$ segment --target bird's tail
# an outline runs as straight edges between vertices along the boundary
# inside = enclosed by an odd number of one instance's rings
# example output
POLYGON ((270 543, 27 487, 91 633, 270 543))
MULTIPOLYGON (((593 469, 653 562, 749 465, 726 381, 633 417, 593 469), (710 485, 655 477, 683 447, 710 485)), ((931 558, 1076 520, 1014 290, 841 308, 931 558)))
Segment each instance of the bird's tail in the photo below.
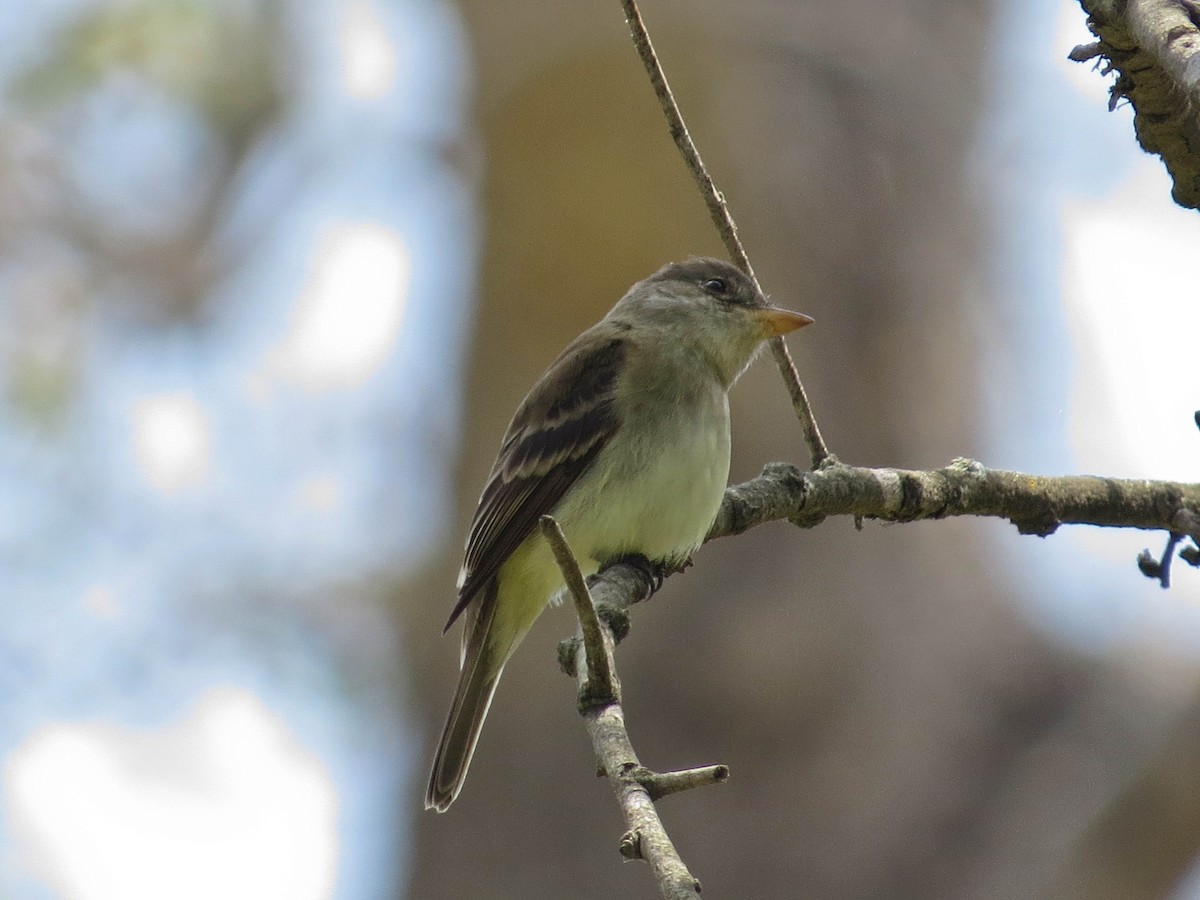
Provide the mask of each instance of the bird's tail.
POLYGON ((463 656, 459 680, 435 755, 425 802, 426 808, 444 812, 455 800, 462 788, 479 736, 510 648, 496 648, 489 639, 496 603, 496 585, 494 579, 482 597, 478 615, 468 618, 464 635, 463 656))

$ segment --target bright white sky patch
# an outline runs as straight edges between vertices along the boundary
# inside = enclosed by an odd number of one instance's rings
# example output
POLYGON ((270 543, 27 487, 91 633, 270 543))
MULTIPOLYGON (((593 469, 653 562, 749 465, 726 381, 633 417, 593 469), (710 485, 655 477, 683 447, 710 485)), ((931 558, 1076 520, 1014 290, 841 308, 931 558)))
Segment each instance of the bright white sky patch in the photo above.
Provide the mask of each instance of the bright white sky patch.
POLYGON ((248 692, 227 688, 208 691, 184 721, 154 732, 133 732, 109 725, 47 725, 34 732, 13 752, 3 767, 4 804, 23 859, 65 900, 323 900, 333 895, 336 859, 336 796, 330 777, 317 758, 301 748, 276 716, 248 692))
POLYGON ((133 445, 138 471, 147 483, 161 492, 170 494, 202 484, 210 472, 212 457, 212 443, 211 426, 206 411, 190 393, 180 392, 151 396, 138 401, 133 408, 133 445))
POLYGON ((298 493, 301 504, 308 509, 318 512, 326 512, 335 508, 342 500, 343 491, 339 479, 332 475, 312 477, 300 484, 298 493))
POLYGON ((381 367, 393 350, 402 327, 411 271, 411 260, 405 243, 398 233, 373 221, 340 223, 327 230, 317 246, 311 279, 299 300, 288 337, 271 352, 270 367, 285 378, 311 390, 349 389, 362 385, 381 367))
POLYGON ((339 37, 342 82, 347 92, 354 97, 366 100, 381 98, 391 91, 395 83, 397 72, 397 51, 376 5, 368 0, 350 0, 344 5, 339 37))
POLYGON ((1173 205, 1169 198, 1169 183, 1158 160, 1145 155, 1133 165, 1131 178, 1107 197, 1069 200, 1062 209, 1064 248, 1062 280, 1066 319, 1072 346, 1069 440, 1080 469, 1114 475, 1200 481, 1200 435, 1191 416, 1200 406, 1196 335, 1200 333, 1200 305, 1193 264, 1200 250, 1200 218, 1173 205))
POLYGON ((86 590, 83 597, 83 602, 86 609, 98 618, 111 619, 118 617, 121 612, 121 606, 113 589, 106 585, 94 585, 86 590))
MULTIPOLYGON (((1014 308, 1022 317, 1020 374, 996 367, 992 393, 1003 429, 993 440, 1027 470, 1193 481, 1200 477, 1200 435, 1191 418, 1200 405, 1200 380, 1195 376, 1196 288, 1185 274, 1200 245, 1200 219, 1170 202, 1170 183, 1160 161, 1137 148, 1128 105, 1108 113, 1108 87, 1114 80, 1066 57, 1074 46, 1094 42, 1077 1, 1046 3, 1005 4, 1008 40, 1002 41, 993 63, 1008 71, 1039 72, 1046 90, 1019 93, 1000 88, 991 95, 992 128, 983 127, 985 177, 994 187, 1000 290, 1030 289, 1014 308), (1011 390, 1040 393, 1036 398, 1012 397, 1011 390)), ((1200 574, 1177 559, 1169 592, 1137 573, 1135 557, 1143 546, 1159 557, 1167 540, 1161 533, 1075 526, 1061 528, 1046 542, 1014 544, 1015 577, 1028 591, 1030 621, 1049 635, 1091 653, 1169 648, 1191 654, 1200 646, 1200 574)))
MULTIPOLYGON (((1068 200, 1061 208, 1063 247, 1061 276, 1064 318, 1070 339, 1069 392, 1067 403, 1067 435, 1075 472, 1193 482, 1200 479, 1200 433, 1192 418, 1200 405, 1200 380, 1196 375, 1195 335, 1200 332, 1200 310, 1191 264, 1200 246, 1200 219, 1170 202, 1170 184, 1159 160, 1143 154, 1129 163, 1130 178, 1103 197, 1068 200)), ((1067 618, 1070 631, 1093 633, 1098 644, 1117 639, 1133 645, 1140 639, 1159 641, 1165 635, 1194 643, 1200 639, 1200 623, 1196 619, 1200 590, 1197 572, 1177 560, 1170 592, 1128 584, 1111 607, 1097 609, 1089 598, 1082 598, 1067 618)), ((1135 549, 1145 547, 1161 557, 1165 540, 1160 533, 1132 538, 1129 532, 1097 528, 1071 528, 1056 534, 1062 559, 1087 559, 1125 584, 1133 579, 1135 549)))

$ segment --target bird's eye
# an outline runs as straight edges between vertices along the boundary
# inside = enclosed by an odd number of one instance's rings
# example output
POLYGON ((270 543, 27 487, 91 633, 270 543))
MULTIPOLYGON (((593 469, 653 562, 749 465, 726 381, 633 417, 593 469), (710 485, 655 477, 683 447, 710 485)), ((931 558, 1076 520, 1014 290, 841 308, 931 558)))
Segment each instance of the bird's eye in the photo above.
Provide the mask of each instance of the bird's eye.
POLYGON ((719 278, 711 278, 705 280, 702 285, 705 290, 718 295, 727 293, 728 287, 726 281, 719 278))

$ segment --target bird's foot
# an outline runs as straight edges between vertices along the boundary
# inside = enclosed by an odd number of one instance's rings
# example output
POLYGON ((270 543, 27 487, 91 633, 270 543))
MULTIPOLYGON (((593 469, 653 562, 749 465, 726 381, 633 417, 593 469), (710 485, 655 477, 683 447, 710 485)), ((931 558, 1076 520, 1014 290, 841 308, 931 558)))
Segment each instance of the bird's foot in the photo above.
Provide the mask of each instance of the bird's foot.
POLYGON ((621 558, 619 562, 629 565, 637 570, 645 579, 650 586, 650 597, 661 588, 666 577, 674 571, 679 571, 683 567, 673 567, 664 562, 655 562, 650 560, 642 554, 635 554, 621 558))

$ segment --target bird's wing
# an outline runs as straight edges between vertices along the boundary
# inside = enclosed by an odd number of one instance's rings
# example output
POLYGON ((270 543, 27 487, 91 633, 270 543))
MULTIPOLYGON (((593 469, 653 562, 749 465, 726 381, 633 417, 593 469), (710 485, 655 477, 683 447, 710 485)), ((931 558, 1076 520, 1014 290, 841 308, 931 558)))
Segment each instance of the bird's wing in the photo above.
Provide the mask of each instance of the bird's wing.
POLYGON ((508 557, 532 531, 541 516, 550 513, 562 497, 589 467, 618 429, 619 421, 614 408, 614 393, 627 356, 628 342, 619 336, 599 339, 588 332, 567 348, 532 389, 511 422, 469 531, 457 603, 446 625, 447 631, 482 586, 493 577, 508 557))

